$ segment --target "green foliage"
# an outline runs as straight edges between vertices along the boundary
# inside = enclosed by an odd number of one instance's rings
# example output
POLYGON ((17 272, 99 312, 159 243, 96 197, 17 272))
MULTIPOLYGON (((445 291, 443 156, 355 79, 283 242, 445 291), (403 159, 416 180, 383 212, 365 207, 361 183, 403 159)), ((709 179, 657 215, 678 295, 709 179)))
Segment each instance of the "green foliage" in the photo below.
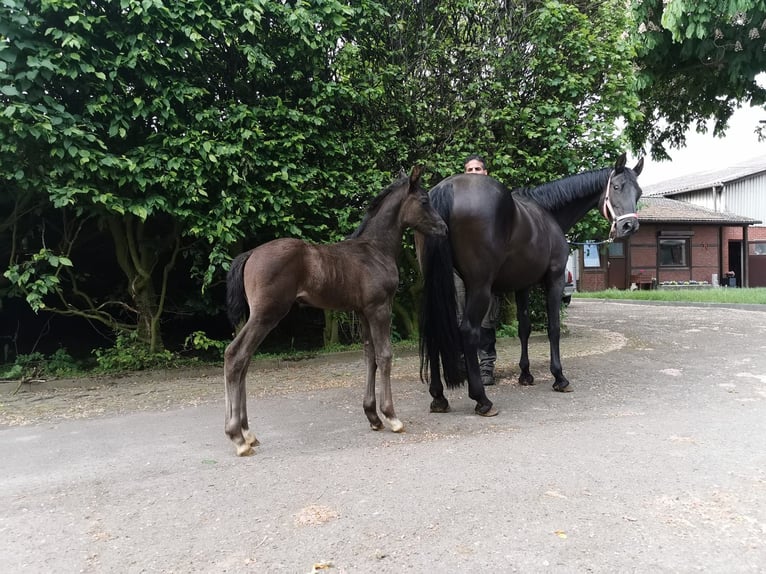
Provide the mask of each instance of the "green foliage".
POLYGON ((154 368, 172 367, 176 365, 177 357, 168 350, 153 352, 147 344, 139 339, 135 333, 129 334, 118 334, 113 347, 105 349, 97 349, 92 352, 96 358, 97 371, 115 373, 130 371, 144 370, 154 368))
POLYGON ((64 377, 75 376, 82 373, 83 369, 79 362, 72 358, 66 350, 59 349, 48 357, 39 352, 18 355, 12 365, 5 365, 0 372, 0 379, 11 380, 40 379, 54 377, 64 377))
MULTIPOLYGON (((529 302, 529 317, 534 331, 547 331, 547 300, 545 292, 542 287, 538 286, 530 289, 529 302)), ((563 321, 566 316, 566 307, 561 303, 560 310, 560 319, 563 321)))
MULTIPOLYGON (((0 104, 0 171, 3 185, 14 198, 33 197, 38 205, 58 210, 71 220, 94 218, 109 232, 124 279, 123 288, 141 336, 154 343, 167 295, 168 280, 181 244, 202 287, 211 284, 226 265, 231 250, 244 239, 295 235, 317 240, 337 239, 350 230, 349 222, 357 219, 349 206, 373 180, 378 191, 385 175, 367 165, 357 176, 358 163, 376 155, 347 144, 353 100, 359 97, 335 79, 332 63, 339 46, 351 43, 354 9, 334 0, 295 6, 278 2, 191 2, 163 4, 129 0, 105 5, 72 1, 54 2, 9 0, 0 6, 0 104)), ((31 252, 26 248, 8 253, 19 287, 36 307, 53 287, 51 276, 28 264, 31 252)), ((13 245, 39 245, 41 237, 33 233, 35 213, 16 210, 8 230, 13 245)), ((70 297, 51 310, 70 311, 74 305, 70 297)), ((68 252, 76 237, 61 237, 68 252)))
POLYGON ((227 341, 216 340, 209 337, 202 331, 196 331, 187 336, 184 343, 184 349, 201 352, 204 358, 208 360, 223 360, 224 352, 228 344, 227 341))
MULTIPOLYGON (((276 237, 297 236, 318 242, 339 241, 362 219, 366 205, 398 169, 425 160, 431 169, 431 183, 460 169, 465 155, 476 151, 488 157, 491 173, 512 187, 538 184, 579 171, 608 166, 626 145, 614 122, 639 117, 631 45, 626 40, 627 14, 622 0, 587 3, 580 0, 500 3, 490 0, 315 2, 238 1, 161 3, 130 0, 110 3, 6 0, 0 4, 0 253, 14 294, 24 296, 35 309, 82 315, 147 342, 150 357, 163 348, 161 322, 167 312, 210 310, 209 288, 218 286, 232 254, 276 237), (93 243, 112 250, 119 281, 110 276, 108 292, 96 292, 81 251, 93 243), (72 266, 52 260, 64 255, 72 266)), ((393 328, 404 337, 414 336, 419 283, 416 261, 408 251, 399 270, 402 281, 393 328)), ((582 234, 592 240, 600 225, 595 219, 582 234)))
POLYGON ((638 66, 638 94, 641 99, 642 116, 631 120, 629 127, 631 140, 637 149, 649 142, 654 158, 667 158, 668 147, 681 147, 685 141, 685 133, 690 126, 696 126, 698 131, 704 131, 706 119, 715 118, 714 135, 722 135, 733 112, 744 103, 763 106, 766 101, 766 90, 756 84, 755 77, 766 69, 766 4, 761 0, 727 0, 721 1, 675 0, 668 2, 661 0, 633 0, 631 4, 632 24, 630 28, 638 66))
POLYGON ((68 257, 56 254, 49 249, 43 248, 38 252, 33 254, 31 258, 19 264, 13 264, 3 273, 15 289, 9 294, 23 294, 32 309, 38 311, 45 308, 44 299, 59 289, 60 283, 59 274, 62 267, 72 267, 72 262, 68 257))

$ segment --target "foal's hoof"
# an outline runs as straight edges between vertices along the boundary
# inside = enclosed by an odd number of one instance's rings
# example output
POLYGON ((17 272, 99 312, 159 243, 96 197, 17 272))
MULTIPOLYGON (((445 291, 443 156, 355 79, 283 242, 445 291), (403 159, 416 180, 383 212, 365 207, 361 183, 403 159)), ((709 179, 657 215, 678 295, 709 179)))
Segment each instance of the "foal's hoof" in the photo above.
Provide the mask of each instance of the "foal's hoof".
POLYGON ((561 382, 554 382, 553 386, 553 390, 555 391, 564 393, 573 392, 573 388, 571 384, 567 381, 561 382))
POLYGON ((245 443, 245 444, 237 446, 237 456, 243 457, 255 455, 255 451, 249 444, 245 443))
POLYGON ((447 413, 451 410, 447 398, 442 398, 440 399, 433 399, 433 400, 430 406, 430 413, 447 413))
POLYGON ((399 433, 404 431, 404 426, 402 422, 398 418, 394 417, 395 418, 389 418, 382 414, 383 421, 388 425, 392 432, 399 433))
POLYGON ((255 435, 250 432, 249 429, 242 429, 242 435, 247 445, 254 446, 258 446, 261 444, 255 436, 255 435))
POLYGON ((375 423, 370 422, 370 428, 375 431, 383 430, 384 426, 381 422, 375 423))
POLYGON ((488 417, 492 417, 496 416, 499 412, 492 404, 488 405, 484 405, 484 406, 477 404, 475 408, 475 413, 481 416, 488 417))

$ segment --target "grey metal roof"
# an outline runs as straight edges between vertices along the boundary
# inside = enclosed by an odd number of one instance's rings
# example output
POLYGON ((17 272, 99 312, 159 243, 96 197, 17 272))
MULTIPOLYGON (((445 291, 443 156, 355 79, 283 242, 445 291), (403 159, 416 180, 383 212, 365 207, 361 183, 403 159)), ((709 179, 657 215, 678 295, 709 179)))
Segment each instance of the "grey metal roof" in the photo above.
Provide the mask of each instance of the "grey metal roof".
POLYGON ((753 158, 741 161, 724 169, 708 171, 701 171, 697 173, 682 176, 642 187, 645 196, 666 196, 684 192, 707 189, 751 176, 766 171, 766 156, 758 156, 753 158))
POLYGON ((644 195, 639 201, 638 217, 640 222, 655 223, 684 223, 718 225, 734 225, 739 226, 760 224, 761 221, 727 212, 719 212, 689 203, 665 197, 649 196, 644 195))

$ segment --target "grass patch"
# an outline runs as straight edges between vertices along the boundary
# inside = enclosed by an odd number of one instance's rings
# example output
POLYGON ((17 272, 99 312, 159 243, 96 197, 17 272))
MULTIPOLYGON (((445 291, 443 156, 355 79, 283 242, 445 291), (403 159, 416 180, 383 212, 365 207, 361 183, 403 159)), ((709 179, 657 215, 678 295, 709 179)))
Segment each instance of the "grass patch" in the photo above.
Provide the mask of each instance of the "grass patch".
POLYGON ((637 300, 675 302, 693 302, 739 304, 761 304, 766 305, 766 288, 713 288, 709 289, 698 289, 685 291, 667 290, 639 290, 635 291, 611 289, 597 292, 575 292, 572 297, 584 299, 588 298, 620 300, 637 300))

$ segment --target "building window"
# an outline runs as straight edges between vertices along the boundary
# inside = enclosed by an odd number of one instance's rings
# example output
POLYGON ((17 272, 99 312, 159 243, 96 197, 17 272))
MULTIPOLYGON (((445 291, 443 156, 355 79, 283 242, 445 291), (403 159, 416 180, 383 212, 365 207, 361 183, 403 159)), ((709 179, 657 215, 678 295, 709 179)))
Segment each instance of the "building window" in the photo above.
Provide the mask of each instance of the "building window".
POLYGON ((749 250, 749 255, 762 256, 766 256, 766 242, 760 242, 758 243, 750 243, 749 250))
POLYGON ((659 261, 660 267, 688 267, 689 239, 683 238, 664 238, 659 240, 659 261))

